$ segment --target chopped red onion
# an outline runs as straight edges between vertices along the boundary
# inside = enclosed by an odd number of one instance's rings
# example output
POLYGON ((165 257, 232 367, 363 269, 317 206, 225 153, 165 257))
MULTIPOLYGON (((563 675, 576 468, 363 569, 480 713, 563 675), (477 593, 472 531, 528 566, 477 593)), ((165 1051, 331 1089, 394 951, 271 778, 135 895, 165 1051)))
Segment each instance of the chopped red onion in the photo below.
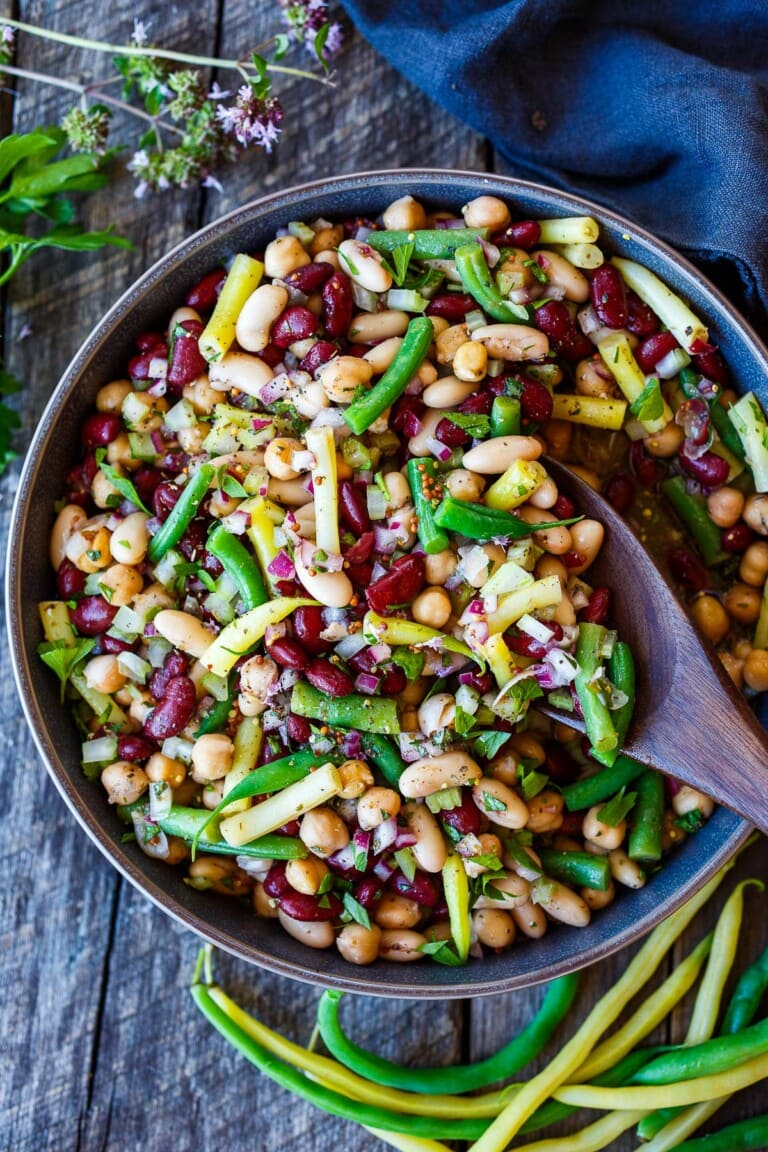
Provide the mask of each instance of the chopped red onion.
POLYGON ((466 227, 464 219, 457 216, 457 218, 450 218, 446 219, 442 218, 438 218, 435 222, 435 228, 439 230, 448 229, 462 229, 466 227))
POLYGON ((250 514, 238 508, 236 510, 225 517, 221 518, 219 522, 225 527, 227 531, 235 535, 243 535, 251 525, 251 518, 250 514))
POLYGON ((360 225, 357 229, 355 233, 354 239, 361 243, 366 243, 373 230, 368 226, 364 225, 360 225))
POLYGON ((172 790, 167 781, 152 781, 149 785, 149 816, 151 821, 156 822, 169 816, 173 800, 172 790))
POLYGON ((264 636, 264 641, 267 648, 277 640, 282 638, 287 635, 287 624, 285 620, 279 623, 267 625, 264 636))
POLYGON ((390 646, 383 642, 379 642, 371 647, 369 651, 370 658, 374 664, 382 663, 390 659, 392 654, 392 650, 390 646))
POLYGON ((703 376, 698 385, 697 389, 700 395, 706 400, 713 400, 717 398, 720 392, 720 387, 717 383, 705 378, 703 376))
MULTIPOLYGON (((575 678, 578 672, 578 664, 573 656, 561 650, 553 648, 544 655, 544 663, 550 665, 557 681, 554 687, 563 687, 571 683, 575 678)), ((545 686, 539 681, 542 687, 545 686)))
POLYGON ((602 323, 591 304, 578 311, 577 320, 582 332, 587 336, 603 327, 602 323))
POLYGON ((373 695, 379 687, 380 681, 379 677, 370 673, 363 672, 358 675, 354 682, 355 688, 360 692, 367 695, 373 695))
POLYGON ((281 674, 277 682, 276 689, 282 692, 289 692, 300 679, 300 675, 298 671, 294 669, 284 669, 281 674))
POLYGON ((482 616, 485 612, 485 606, 482 599, 475 598, 468 604, 467 611, 471 614, 477 616, 482 616))
POLYGON ((395 842, 395 846, 397 850, 404 848, 411 847, 418 842, 417 836, 409 829, 402 829, 398 828, 397 837, 395 842))
POLYGON ((329 624, 333 622, 346 622, 348 614, 346 609, 342 608, 324 607, 321 613, 322 619, 324 624, 329 624))
POLYGON ((371 839, 371 832, 358 827, 353 834, 352 843, 359 853, 365 852, 367 855, 370 851, 371 839))
POLYGON ((335 649, 336 654, 343 660, 347 660, 366 647, 367 642, 363 633, 359 631, 346 636, 336 644, 335 649))
POLYGON ((452 449, 434 437, 425 438, 425 446, 429 452, 442 462, 445 462, 451 458, 452 454, 452 449))
POLYGON ((498 264, 500 257, 500 251, 498 247, 485 239, 477 237, 485 255, 489 268, 493 268, 498 264))
POLYGON ((140 811, 132 811, 131 817, 136 837, 136 842, 143 853, 154 859, 166 859, 169 854, 169 843, 166 835, 155 823, 150 820, 140 811))
POLYGON ((381 555, 390 555, 395 551, 397 544, 397 536, 395 532, 378 524, 374 525, 375 542, 374 546, 376 552, 381 555))
POLYGON ((281 373, 274 377, 259 389, 258 396, 263 403, 269 404, 274 403, 290 394, 293 388, 293 384, 286 373, 281 373))
POLYGON ((353 870, 355 857, 353 844, 351 841, 346 846, 327 857, 327 862, 331 868, 343 871, 353 870))
POLYGON ((473 833, 467 833, 455 846, 456 851, 460 856, 470 858, 482 854, 482 845, 478 837, 473 833))
POLYGON ((385 857, 377 861, 374 865, 372 870, 374 875, 385 884, 397 870, 397 865, 389 858, 385 857))
POLYGON ((150 434, 151 441, 154 448, 157 453, 165 452, 166 444, 161 432, 155 428, 150 434))
POLYGON ((379 856, 390 847, 395 844, 398 838, 398 826, 395 817, 391 817, 378 824, 373 832, 372 843, 372 851, 375 856, 379 856))
POLYGON ((344 756, 353 759, 358 758, 362 751, 362 742, 360 734, 357 730, 351 730, 345 733, 341 743, 340 748, 344 756))
POLYGON ((167 389, 167 385, 165 379, 157 379, 146 389, 146 393, 154 398, 159 398, 165 396, 167 389))
POLYGON ((271 733, 280 729, 282 724, 282 720, 278 713, 272 709, 267 709, 261 716, 261 725, 263 733, 271 733))
POLYGON ((295 567, 293 562, 289 555, 284 550, 280 550, 275 556, 268 566, 267 570, 269 574, 281 580, 293 579, 295 573, 295 567))
POLYGON ((421 432, 422 426, 422 422, 414 411, 406 411, 403 418, 403 427, 404 435, 409 439, 416 436, 421 432))
POLYGON ((371 582, 374 582, 387 573, 387 569, 380 563, 376 562, 372 570, 371 578, 371 582))

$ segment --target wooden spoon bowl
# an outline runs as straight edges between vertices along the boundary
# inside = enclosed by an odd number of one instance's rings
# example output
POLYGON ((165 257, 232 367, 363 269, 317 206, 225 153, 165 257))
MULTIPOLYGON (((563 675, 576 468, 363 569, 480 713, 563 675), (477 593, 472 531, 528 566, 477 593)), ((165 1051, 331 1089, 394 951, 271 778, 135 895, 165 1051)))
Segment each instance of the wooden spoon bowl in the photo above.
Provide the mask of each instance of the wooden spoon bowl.
MULTIPOLYGON (((699 789, 768 833, 768 734, 760 725, 748 703, 730 679, 712 647, 689 618, 668 581, 629 525, 603 497, 562 464, 547 458, 545 465, 560 489, 574 501, 578 511, 601 522, 605 529, 605 543, 589 573, 590 583, 612 589, 611 623, 632 649, 637 669, 637 698, 633 719, 623 750, 640 761, 699 789)), ((547 708, 546 713, 583 732, 585 726, 573 714, 547 708)))

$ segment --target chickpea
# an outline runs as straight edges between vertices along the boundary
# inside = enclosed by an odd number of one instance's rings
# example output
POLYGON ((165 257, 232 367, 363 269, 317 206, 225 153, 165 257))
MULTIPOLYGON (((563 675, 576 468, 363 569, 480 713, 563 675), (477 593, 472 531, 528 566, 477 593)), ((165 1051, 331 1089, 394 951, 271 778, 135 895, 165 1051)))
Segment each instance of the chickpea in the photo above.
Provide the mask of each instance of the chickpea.
POLYGON ((192 753, 192 777, 199 783, 205 783, 223 778, 231 769, 234 752, 234 746, 232 740, 223 733, 207 733, 197 738, 192 753))
MULTIPOLYGON (((724 486, 710 493, 707 499, 707 508, 710 518, 718 527, 727 528, 734 526, 739 520, 745 510, 745 499, 743 493, 734 487, 724 486)), ((756 499, 764 499, 762 496, 756 499)), ((751 523, 749 527, 754 527, 751 523)))
POLYGON ((316 230, 314 238, 310 245, 310 250, 313 257, 317 257, 317 255, 325 250, 335 250, 344 238, 344 231, 342 225, 327 225, 316 230))
POLYGON ((606 907, 614 901, 616 893, 616 888, 612 879, 607 889, 603 890, 599 889, 593 889, 585 887, 581 889, 580 895, 591 911, 598 911, 606 907))
POLYGON ((365 792, 358 802, 357 809, 357 819, 361 828, 365 830, 373 829, 386 820, 398 815, 401 805, 401 799, 398 793, 392 789, 383 787, 372 787, 365 792))
POLYGON ((704 793, 690 785, 682 784, 672 799, 672 807, 678 818, 698 810, 705 819, 710 817, 714 810, 714 803, 711 798, 704 793))
POLYGON ((349 830, 339 815, 330 808, 322 806, 307 812, 302 819, 299 832, 299 837, 308 849, 315 855, 324 858, 345 847, 349 843, 350 837, 349 830))
POLYGON ((428 584, 442 587, 455 570, 458 562, 456 554, 449 548, 441 552, 424 556, 425 574, 428 584))
POLYGON ((197 415, 207 415, 212 412, 215 406, 221 399, 220 392, 212 387, 207 376, 201 376, 183 388, 183 397, 191 403, 197 415))
POLYGON ((406 195, 392 202, 384 211, 382 218, 385 230, 400 230, 407 231, 427 228, 426 212, 422 205, 410 195, 406 195))
POLYGON ((486 347, 480 343, 470 340, 459 346, 454 356, 453 363, 453 372, 459 380, 476 383, 482 380, 487 375, 488 353, 486 347))
POLYGON ((223 798, 223 780, 219 779, 205 784, 202 790, 202 803, 205 808, 212 811, 216 808, 223 798))
POLYGON ((760 535, 768 535, 768 495, 756 494, 749 498, 744 506, 743 517, 748 526, 760 535))
POLYGON ((489 948, 499 950, 507 947, 514 942, 515 934, 515 923, 510 913, 500 909, 481 909, 473 914, 472 918, 479 942, 489 948))
POLYGON ((505 203, 497 197, 489 195, 480 195, 463 206, 462 213, 467 228, 477 228, 486 227, 494 231, 506 228, 511 219, 509 211, 505 203))
POLYGON ((298 892, 309 895, 315 895, 319 890, 323 881, 330 871, 322 860, 314 856, 303 859, 290 860, 287 864, 285 873, 288 883, 298 892))
POLYGON ((617 825, 609 825, 602 822, 598 817, 603 805, 598 804, 589 809, 582 822, 582 833, 585 839, 593 844, 602 851, 610 851, 620 846, 626 835, 626 821, 622 820, 617 825))
MULTIPOLYGON (((506 747, 514 750, 518 757, 534 761, 537 767, 545 762, 546 754, 543 744, 532 732, 519 732, 512 735, 506 747)), ((573 738, 573 732, 570 737, 573 738)))
POLYGON ((691 614, 694 620, 707 639, 714 644, 719 644, 726 636, 730 627, 730 622, 728 614, 723 606, 715 596, 707 594, 702 594, 694 601, 691 607, 691 614))
POLYGON ((672 419, 662 430, 647 437, 643 442, 645 448, 649 455, 660 458, 670 458, 675 456, 683 440, 684 436, 682 428, 672 419))
POLYGON ((107 447, 107 462, 113 466, 121 466, 127 470, 135 470, 141 465, 141 461, 133 457, 131 449, 130 442, 126 433, 121 432, 107 447))
POLYGON ((606 398, 616 396, 616 385, 612 378, 603 365, 601 358, 597 356, 580 361, 577 365, 575 372, 575 389, 578 394, 606 398))
POLYGON ((97 572, 109 566, 111 559, 110 553, 111 535, 104 525, 100 523, 89 522, 71 536, 66 544, 66 557, 82 571, 88 573, 97 572))
POLYGON ((277 437, 269 442, 265 451, 265 465, 270 475, 280 480, 294 480, 300 475, 300 471, 293 466, 294 455, 305 450, 300 440, 284 437, 277 437))
POLYGON ((338 769, 342 784, 342 788, 339 794, 343 799, 355 799, 359 797, 374 784, 374 777, 368 765, 364 761, 357 759, 350 759, 343 762, 338 769))
POLYGON ((378 925, 374 924, 367 928, 357 923, 351 923, 344 926, 336 941, 337 947, 344 959, 351 963, 361 965, 368 965, 377 959, 381 942, 381 930, 378 925))
POLYGON ((743 672, 744 680, 749 687, 755 691, 765 691, 768 687, 768 650, 754 648, 749 654, 744 663, 743 672))
POLYGON ((750 545, 744 552, 739 570, 740 580, 757 587, 762 587, 768 573, 768 542, 759 541, 750 545))
POLYGON ((93 500, 97 507, 104 509, 112 507, 119 503, 122 499, 118 489, 109 481, 101 468, 96 473, 91 485, 91 495, 93 500))
POLYGON ((417 902, 395 892, 384 890, 375 907, 373 917, 377 925, 384 929, 407 928, 412 928, 421 920, 421 911, 417 902))
POLYGON ((719 652, 719 658, 725 670, 736 687, 741 690, 743 686, 744 680, 743 672, 744 666, 744 660, 739 659, 729 652, 719 652))
POLYGON ((129 380, 115 380, 101 387, 96 395, 96 407, 99 412, 120 413, 123 401, 128 394, 134 390, 129 380))
POLYGON ((289 235, 278 237, 267 245, 264 255, 264 267, 265 275, 270 279, 283 279, 292 271, 310 263, 310 257, 296 237, 289 235))
POLYGON ((413 680, 407 682, 405 687, 400 694, 400 702, 407 707, 420 705, 431 683, 426 676, 421 676, 413 680))
POLYGON ((729 616, 738 622, 744 624, 750 624, 756 621, 760 613, 762 597, 758 589, 748 584, 737 582, 726 592, 723 598, 723 604, 729 616))
POLYGON ((437 336, 435 342, 437 363, 444 365, 452 364, 456 353, 461 345, 467 342, 470 338, 470 334, 466 324, 462 323, 448 327, 437 336))
POLYGON ((128 805, 139 799, 146 790, 149 782, 144 770, 135 764, 125 761, 117 761, 104 768, 101 777, 101 782, 107 793, 109 804, 128 805))
POLYGON ((506 747, 489 762, 489 770, 494 779, 498 780, 509 787, 514 787, 518 782, 518 774, 519 758, 514 751, 506 747))
POLYGON ((563 824, 563 799, 561 794, 551 789, 545 789, 528 801, 528 808, 529 814, 526 827, 535 834, 557 831, 563 824))
POLYGON ((174 602, 167 590, 159 583, 155 582, 147 586, 144 591, 135 596, 131 605, 138 614, 147 616, 161 609, 169 609, 173 607, 174 602))
POLYGON ((254 912, 260 917, 278 919, 278 905, 277 901, 267 895, 264 890, 263 882, 259 881, 254 885, 252 896, 252 904, 254 912))
POLYGON ((485 481, 483 477, 474 472, 461 468, 448 473, 445 483, 449 493, 453 498, 470 502, 477 501, 485 488, 485 481))
POLYGON ((84 673, 86 681, 91 688, 108 695, 117 691, 125 685, 127 678, 119 669, 116 655, 110 654, 105 654, 91 658, 84 667, 84 673))
POLYGON ((191 863, 188 870, 189 877, 201 888, 210 889, 222 895, 239 897, 246 894, 249 888, 234 859, 228 859, 221 856, 203 855, 191 863))
POLYGON ((442 588, 430 587, 421 592, 414 600, 411 609, 414 620, 418 622, 441 630, 449 619, 452 613, 452 606, 450 597, 442 588))
POLYGON ((186 778, 186 766, 180 761, 169 757, 160 752, 152 754, 145 766, 145 772, 149 781, 155 783, 166 782, 175 790, 179 788, 186 778))
POLYGON ((349 356, 337 356, 332 359, 319 370, 318 377, 327 396, 336 403, 350 403, 360 387, 369 383, 373 374, 373 366, 367 361, 359 357, 349 356))

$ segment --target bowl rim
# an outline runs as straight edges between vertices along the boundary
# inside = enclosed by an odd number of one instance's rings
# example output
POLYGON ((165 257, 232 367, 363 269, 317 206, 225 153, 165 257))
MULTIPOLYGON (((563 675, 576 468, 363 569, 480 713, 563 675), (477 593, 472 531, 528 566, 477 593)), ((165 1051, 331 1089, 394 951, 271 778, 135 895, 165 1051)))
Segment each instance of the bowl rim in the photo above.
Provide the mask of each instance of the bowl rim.
POLYGON ((537 984, 604 959, 648 933, 660 921, 678 908, 712 877, 748 839, 753 828, 745 821, 737 820, 730 834, 681 886, 614 935, 592 944, 581 957, 565 956, 542 972, 533 971, 482 980, 481 968, 462 969, 474 977, 462 979, 458 969, 438 969, 454 976, 450 983, 410 984, 404 972, 399 982, 381 978, 382 968, 351 968, 350 975, 332 976, 313 966, 309 948, 305 964, 281 959, 253 944, 246 944, 177 901, 139 867, 140 862, 121 849, 93 816, 82 791, 70 782, 48 733, 36 696, 22 628, 23 577, 14 561, 14 542, 22 537, 26 516, 27 496, 55 430, 57 418, 67 406, 87 365, 126 312, 159 280, 216 237, 269 211, 307 196, 333 192, 359 193, 362 201, 374 182, 406 189, 425 182, 444 182, 446 197, 454 184, 469 183, 515 194, 549 200, 557 212, 574 209, 648 247, 694 282, 741 332, 752 353, 768 372, 768 350, 752 327, 718 289, 689 260, 645 228, 587 198, 546 185, 493 173, 451 168, 406 168, 363 171, 307 182, 261 196, 221 216, 178 243, 133 281, 91 330, 63 372, 40 417, 24 459, 11 514, 7 555, 5 606, 14 679, 25 716, 39 754, 60 795, 90 839, 123 877, 178 923, 231 954, 274 973, 317 985, 379 996, 426 999, 492 995, 537 984))

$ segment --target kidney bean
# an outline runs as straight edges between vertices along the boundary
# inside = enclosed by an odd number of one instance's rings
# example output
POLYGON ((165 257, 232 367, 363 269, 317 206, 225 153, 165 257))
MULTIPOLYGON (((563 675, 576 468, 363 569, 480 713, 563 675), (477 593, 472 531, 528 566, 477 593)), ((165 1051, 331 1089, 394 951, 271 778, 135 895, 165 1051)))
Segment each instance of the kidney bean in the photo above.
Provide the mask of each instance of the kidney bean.
POLYGON ((310 349, 305 357, 300 361, 299 366, 301 370, 313 375, 327 362, 339 355, 339 348, 329 341, 318 340, 310 349))
POLYGON ((506 381, 509 377, 501 376, 488 376, 484 381, 485 388, 490 391, 493 396, 500 396, 505 394, 506 390, 506 381))
POLYGON ((470 670, 463 670, 461 674, 461 683, 473 688, 482 694, 488 693, 493 689, 494 685, 493 678, 489 672, 481 673, 475 669, 470 670))
POLYGON ((387 614, 398 604, 410 604, 423 587, 425 580, 425 568, 423 556, 411 553, 396 560, 387 573, 368 587, 366 593, 367 602, 373 610, 381 614, 387 614))
POLYGON ((283 359, 283 351, 275 345, 271 343, 255 354, 265 363, 270 367, 274 368, 281 364, 283 359))
POLYGON ((729 473, 729 465, 723 458, 709 451, 697 458, 689 457, 681 450, 678 454, 678 460, 683 471, 694 479, 705 488, 715 488, 725 483, 729 473))
POLYGON ((351 677, 342 669, 326 660, 315 658, 308 665, 305 671, 305 676, 308 682, 321 691, 332 697, 344 697, 354 692, 354 683, 351 677))
MULTIPOLYGON (((223 566, 219 560, 208 551, 205 550, 200 561, 201 566, 206 573, 215 579, 223 573, 223 566)), ((291 591, 285 595, 290 595, 299 594, 291 591)))
POLYGON ((574 503, 566 496, 561 493, 552 508, 552 513, 553 519, 569 519, 575 517, 576 509, 574 503))
POLYGON ((631 468, 639 484, 643 487, 653 487, 658 483, 662 475, 661 466, 647 454, 641 441, 635 441, 630 447, 629 455, 631 468))
POLYGON ((289 889, 279 897, 279 908, 293 919, 304 922, 330 921, 334 919, 341 913, 342 905, 338 897, 332 892, 326 893, 321 902, 319 897, 298 892, 289 889))
POLYGON ((213 311, 217 301, 222 286, 226 278, 226 270, 222 267, 215 269, 201 278, 188 293, 185 302, 188 306, 205 313, 213 311))
POLYGON ((626 473, 618 472, 609 477, 605 485, 603 494, 612 507, 622 515, 626 514, 634 501, 636 492, 634 483, 626 473))
POLYGON ((132 380, 140 382, 152 379, 150 368, 153 360, 167 358, 167 346, 163 343, 152 348, 148 351, 141 353, 128 362, 128 374, 132 380))
POLYGON ((601 323, 607 327, 615 329, 625 328, 628 320, 628 311, 626 295, 626 287, 619 271, 613 264, 605 263, 593 271, 590 283, 590 294, 593 307, 601 323))
POLYGON ((197 696, 194 683, 188 676, 175 676, 168 682, 163 697, 144 722, 143 729, 146 736, 159 742, 172 736, 178 735, 186 726, 194 715, 197 705, 197 696))
POLYGON ((276 861, 270 868, 263 882, 264 891, 267 896, 273 899, 278 899, 286 893, 290 891, 291 887, 286 877, 286 863, 281 861, 276 861))
POLYGON ((714 347, 707 347, 704 351, 694 353, 692 357, 693 365, 704 377, 725 387, 729 386, 729 377, 728 370, 720 353, 714 347))
POLYGON ((351 282, 347 275, 339 271, 334 271, 322 288, 323 320, 326 334, 332 337, 337 337, 345 334, 350 325, 354 310, 354 300, 351 282))
MULTIPOLYGON (((542 642, 522 631, 506 634, 506 641, 508 645, 516 654, 539 660, 545 655, 546 647, 542 642)), ((560 641, 563 636, 562 626, 555 622, 551 621, 546 625, 552 630, 554 641, 560 641)))
POLYGON ((349 665, 357 672, 362 673, 368 673, 373 671, 375 667, 375 660, 370 654, 370 649, 364 648, 350 656, 348 661, 349 665))
POLYGON ((370 350, 369 346, 361 343, 351 343, 347 349, 346 355, 361 358, 370 350))
POLYGON ((268 648, 269 654, 276 663, 282 666, 299 671, 303 671, 309 666, 309 656, 297 641, 288 637, 281 637, 272 642, 268 648))
POLYGON ((305 606, 299 608, 293 613, 292 620, 295 636, 300 643, 310 654, 317 655, 329 651, 332 645, 320 636, 325 627, 322 616, 322 610, 317 606, 305 606))
POLYGON ((88 450, 107 445, 117 437, 121 428, 121 418, 116 413, 104 412, 96 412, 88 416, 82 425, 81 434, 81 441, 84 447, 88 450))
POLYGON ((559 830, 559 834, 566 836, 572 836, 579 838, 583 824, 584 816, 583 812, 565 812, 559 830))
POLYGON ((581 553, 575 550, 571 550, 559 556, 559 558, 566 568, 576 568, 582 566, 586 563, 586 557, 581 553))
POLYGON ((739 523, 723 530, 721 540, 723 550, 730 552, 742 552, 751 544, 754 538, 754 532, 744 523, 739 523))
POLYGON ((312 262, 290 272, 284 278, 284 283, 308 295, 318 290, 324 285, 334 272, 333 266, 326 262, 312 262))
POLYGON ((402 668, 395 666, 385 673, 381 682, 381 692, 387 696, 397 696, 405 689, 407 682, 407 678, 405 673, 402 668))
POLYGON ((122 652, 135 651, 138 645, 138 639, 132 642, 104 633, 97 642, 100 652, 110 654, 118 654, 122 652))
POLYGON ((185 532, 178 543, 178 548, 187 561, 193 561, 200 560, 204 554, 207 537, 208 520, 202 516, 195 516, 190 522, 185 532))
POLYGON ((145 504, 149 504, 153 501, 154 492, 162 481, 162 474, 158 469, 147 466, 142 466, 131 476, 135 487, 140 497, 145 504))
POLYGON ((493 404, 493 395, 486 390, 473 393, 458 405, 458 411, 463 414, 472 415, 489 415, 493 404))
POLYGON ((76 465, 70 471, 67 475, 65 481, 68 487, 77 492, 89 494, 95 476, 98 470, 98 465, 95 458, 95 453, 91 451, 76 465))
POLYGON ((358 591, 364 593, 371 581, 373 571, 373 567, 371 563, 368 562, 364 563, 350 564, 346 571, 349 578, 358 591))
POLYGON ((118 738, 118 755, 119 759, 128 761, 133 763, 147 760, 156 750, 156 743, 137 733, 118 738))
POLYGON ((594 347, 589 339, 580 331, 566 306, 562 301, 552 300, 535 310, 535 325, 548 336, 553 349, 566 359, 572 362, 587 358, 593 354, 594 347))
POLYGON ((279 735, 272 733, 262 744, 258 758, 258 767, 282 758, 290 753, 286 744, 279 735))
POLYGON ((644 338, 654 334, 659 330, 660 322, 658 318, 649 306, 632 290, 626 290, 627 315, 626 328, 633 334, 639 337, 644 338))
POLYGON ((166 657, 162 667, 154 670, 149 679, 148 686, 153 697, 159 701, 165 694, 168 685, 173 678, 186 675, 189 668, 190 660, 186 654, 173 649, 166 657))
POLYGON ((56 577, 57 590, 60 597, 65 600, 73 599, 84 591, 86 579, 86 574, 78 569, 70 560, 65 557, 57 570, 56 577))
POLYGON ((286 722, 287 735, 293 744, 304 745, 308 744, 311 734, 311 725, 307 719, 294 713, 290 713, 286 722))
POLYGON ((374 877, 368 877, 358 882, 353 889, 353 896, 366 910, 371 911, 375 906, 381 896, 383 889, 381 881, 374 877))
POLYGON ((659 361, 680 345, 670 331, 656 333, 644 340, 635 350, 635 359, 644 373, 648 374, 652 373, 659 361))
POLYGON ((422 907, 430 908, 435 906, 438 900, 438 893, 432 878, 426 873, 419 870, 416 871, 413 880, 409 880, 402 871, 397 870, 388 881, 390 887, 399 894, 413 900, 422 907))
POLYGON ((555 784, 564 785, 577 778, 580 772, 580 768, 577 762, 566 750, 563 745, 553 741, 545 746, 545 761, 543 770, 555 784))
POLYGON ((435 438, 448 447, 454 448, 469 444, 472 438, 469 432, 462 428, 454 422, 447 418, 444 418, 439 421, 435 430, 435 438))
POLYGON ((459 805, 451 809, 446 809, 439 812, 439 817, 443 824, 455 830, 462 836, 479 833, 482 823, 482 817, 480 811, 473 801, 470 790, 466 788, 460 788, 461 801, 459 805))
POLYGON ((166 343, 165 336, 162 332, 147 331, 140 334, 134 341, 136 348, 141 352, 154 352, 154 350, 161 349, 158 355, 165 355, 166 351, 166 343))
POLYGON ((467 313, 477 308, 477 304, 468 293, 440 293, 433 297, 426 310, 426 315, 440 317, 446 320, 452 325, 462 323, 467 313))
POLYGON ((299 834, 300 826, 300 822, 294 819, 281 826, 277 830, 280 834, 295 837, 299 834))
POLYGON ((182 389, 204 374, 208 366, 199 349, 199 338, 204 328, 198 320, 189 319, 181 322, 173 333, 170 360, 166 381, 169 390, 174 396, 181 397, 182 389))
POLYGON ((396 431, 409 436, 417 434, 418 428, 408 422, 416 419, 420 423, 425 408, 418 397, 404 394, 397 401, 391 410, 389 422, 392 428, 396 431))
POLYGON ((271 330, 271 340, 278 348, 285 349, 297 341, 307 339, 316 333, 318 325, 318 318, 308 309, 300 305, 296 305, 287 308, 274 323, 271 330))
POLYGON ((375 543, 375 536, 372 530, 362 534, 358 540, 350 547, 344 549, 343 553, 345 561, 351 566, 358 566, 364 564, 368 559, 373 551, 375 543))
POLYGON ((504 229, 493 234, 490 242, 499 247, 511 246, 528 250, 536 246, 540 242, 541 230, 538 221, 532 220, 514 221, 504 229))
POLYGON ((520 396, 521 413, 525 420, 538 423, 546 421, 552 417, 553 405, 552 395, 542 382, 525 376, 522 380, 522 392, 520 396))
POLYGON ((711 581, 708 571, 699 558, 686 548, 676 547, 668 551, 667 560, 672 576, 693 591, 700 591, 710 587, 711 581))
POLYGON ((372 528, 370 517, 367 506, 366 487, 365 483, 343 480, 339 487, 339 507, 342 519, 350 530, 359 536, 371 532, 372 528))
POLYGON ((581 612, 579 619, 585 622, 597 624, 604 624, 610 611, 611 601, 611 589, 601 586, 593 590, 587 605, 581 612))
POLYGON ((71 613, 71 619, 80 634, 89 637, 97 636, 109 628, 118 610, 117 606, 111 604, 100 595, 83 596, 71 613))

